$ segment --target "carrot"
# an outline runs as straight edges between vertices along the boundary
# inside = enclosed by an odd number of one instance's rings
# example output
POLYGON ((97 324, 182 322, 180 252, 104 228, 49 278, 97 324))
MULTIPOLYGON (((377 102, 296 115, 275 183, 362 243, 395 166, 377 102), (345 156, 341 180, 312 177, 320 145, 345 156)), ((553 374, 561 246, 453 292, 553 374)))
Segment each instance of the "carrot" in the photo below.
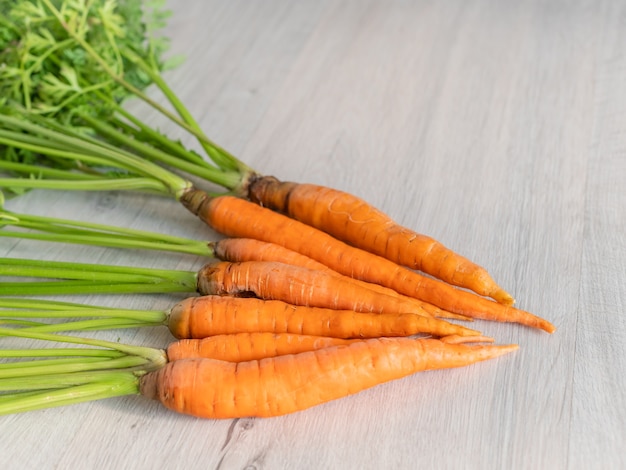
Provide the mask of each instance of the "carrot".
POLYGON ((281 301, 209 295, 209 296, 187 298, 177 304, 170 310, 168 324, 171 333, 177 338, 203 338, 220 334, 229 334, 243 332, 265 332, 301 334, 342 338, 361 338, 385 336, 407 336, 422 333, 438 336, 479 336, 479 332, 441 320, 408 313, 402 314, 395 313, 379 314, 292 305, 281 301))
POLYGON ((355 284, 347 279, 328 274, 327 272, 274 262, 247 262, 235 263, 220 261, 213 261, 202 267, 198 272, 198 280, 197 291, 201 294, 234 295, 251 294, 264 299, 279 300, 296 305, 300 305, 382 313, 387 312, 408 312, 429 316, 431 315, 411 302, 398 297, 380 294, 360 285, 355 284))
POLYGON ((316 336, 284 333, 253 332, 249 333, 223 334, 200 339, 182 339, 169 344, 166 350, 168 361, 192 358, 209 358, 232 362, 240 362, 259 359, 287 354, 294 354, 357 341, 338 338, 316 336))
POLYGON ((384 258, 346 244, 315 228, 240 198, 229 196, 211 197, 199 191, 189 190, 180 197, 185 207, 218 232, 231 237, 253 238, 277 244, 301 253, 347 276, 388 287, 402 294, 417 298, 450 312, 474 318, 505 322, 515 322, 553 333, 556 327, 549 322, 528 312, 495 302, 467 291, 459 290, 448 284, 419 274, 384 258))
POLYGON ((175 338, 203 338, 216 335, 243 333, 305 334, 318 336, 343 338, 412 335, 421 333, 442 337, 460 336, 469 337, 468 341, 481 341, 479 332, 435 318, 419 316, 411 313, 401 314, 395 313, 381 314, 298 306, 279 301, 265 301, 260 299, 211 295, 186 299, 166 310, 142 310, 120 309, 63 302, 59 303, 42 300, 10 299, 0 299, 0 304, 14 309, 0 309, 0 321, 27 326, 29 331, 44 332, 74 331, 119 328, 133 328, 149 326, 166 326, 175 338), (55 319, 55 322, 41 322, 40 319, 55 319))
POLYGON ((208 243, 209 247, 216 258, 226 261, 234 262, 257 261, 266 261, 279 262, 327 272, 328 274, 335 275, 359 285, 383 294, 402 298, 414 304, 418 309, 422 309, 432 316, 442 318, 451 318, 468 321, 472 318, 448 312, 426 302, 401 294, 389 288, 343 275, 321 263, 297 252, 276 244, 248 238, 227 238, 218 241, 208 243))
POLYGON ((208 243, 209 247, 212 251, 215 257, 225 261, 235 262, 256 261, 266 261, 279 262, 312 269, 333 271, 325 265, 297 252, 276 244, 262 241, 257 239, 245 238, 228 238, 217 241, 208 243))
POLYGON ((361 199, 348 193, 326 187, 310 184, 300 184, 280 181, 273 177, 267 176, 254 179, 249 185, 249 197, 252 201, 274 210, 284 213, 300 221, 324 231, 345 242, 384 257, 399 264, 413 269, 417 269, 454 285, 470 289, 481 295, 489 296, 506 305, 513 305, 514 299, 493 280, 486 270, 449 249, 435 239, 415 232, 396 223, 388 216, 361 199))
POLYGON ((439 338, 439 340, 448 344, 459 344, 471 342, 476 343, 481 342, 494 343, 494 338, 483 336, 472 336, 470 337, 468 336, 450 335, 443 337, 439 338))
POLYGON ((205 265, 198 274, 198 290, 201 294, 236 295, 247 295, 251 293, 263 299, 276 299, 297 305, 301 305, 353 310, 361 312, 368 311, 381 312, 410 312, 429 317, 433 316, 466 319, 466 316, 452 314, 415 299, 399 295, 388 289, 382 294, 376 289, 372 289, 370 283, 358 282, 351 278, 339 275, 328 270, 318 271, 281 263, 259 262, 247 262, 237 263, 215 262, 205 265))
MULTIPOLYGON (((397 297, 402 295, 388 288, 347 277, 310 258, 281 246, 257 240, 244 238, 226 239, 215 242, 200 241, 137 230, 69 220, 21 214, 0 210, 0 218, 3 222, 3 226, 10 225, 29 230, 0 230, 0 235, 4 236, 70 243, 77 243, 125 248, 137 248, 187 253, 216 258, 229 261, 276 261, 324 271, 380 293, 397 297)), ((412 302, 418 310, 422 309, 433 316, 469 320, 464 317, 444 311, 430 304, 407 296, 402 296, 406 300, 412 302)))
POLYGON ((336 399, 351 395, 377 385, 421 371, 458 367, 493 358, 517 349, 517 345, 495 345, 475 346, 448 344, 435 339, 381 338, 360 341, 344 346, 335 346, 297 354, 235 363, 210 359, 186 359, 170 362, 160 369, 142 376, 140 380, 140 393, 147 397, 157 399, 166 407, 177 412, 205 418, 270 417, 300 411, 336 399))
MULTIPOLYGON (((301 334, 260 332, 222 334, 199 339, 180 339, 169 344, 165 351, 169 362, 177 360, 193 358, 209 358, 232 362, 240 362, 316 350, 332 346, 346 345, 362 339, 349 339, 301 334)), ((482 336, 465 336, 451 335, 439 338, 443 343, 452 344, 494 342, 493 338, 482 336)))
MULTIPOLYGON (((158 399, 167 407, 180 412, 207 418, 233 418, 247 416, 274 416, 297 411, 358 392, 367 388, 420 371, 465 366, 479 361, 494 358, 517 349, 517 345, 477 345, 455 344, 433 339, 397 338, 380 338, 354 341, 293 354, 282 354, 273 357, 233 362, 218 359, 190 357, 174 360, 168 359, 163 350, 94 339, 43 333, 20 328, 0 328, 0 335, 74 344, 82 347, 15 350, 3 350, 3 356, 17 361, 4 366, 0 379, 3 394, 0 403, 0 415, 53 407, 125 395, 138 394, 158 399)), ((275 337, 270 339, 270 352, 277 351, 275 337)), ((186 354, 198 355, 193 349, 186 354)), ((315 341, 313 347, 321 346, 315 341)))

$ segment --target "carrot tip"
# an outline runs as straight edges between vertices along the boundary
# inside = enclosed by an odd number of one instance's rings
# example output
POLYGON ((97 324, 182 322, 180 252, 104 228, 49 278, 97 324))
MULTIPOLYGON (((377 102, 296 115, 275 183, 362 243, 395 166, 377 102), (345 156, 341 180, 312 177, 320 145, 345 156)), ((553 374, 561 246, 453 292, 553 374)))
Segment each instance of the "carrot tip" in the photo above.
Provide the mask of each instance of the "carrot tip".
POLYGON ((505 353, 512 352, 519 349, 519 345, 517 344, 511 344, 507 345, 503 345, 497 346, 503 353, 504 354, 505 353))
POLYGON ((512 296, 507 292, 502 289, 499 289, 494 292, 492 292, 490 296, 499 303, 508 306, 513 306, 516 302, 513 296, 512 296))
POLYGON ((556 331, 556 327, 553 324, 546 320, 543 320, 538 327, 550 334, 554 333, 556 331))
POLYGON ((479 335, 473 336, 450 335, 440 338, 441 341, 450 344, 475 343, 482 342, 491 343, 495 342, 495 339, 491 337, 479 335))
POLYGON ((433 314, 437 318, 444 318, 460 320, 461 321, 472 322, 475 320, 474 319, 465 315, 459 314, 454 313, 443 310, 439 310, 433 314))

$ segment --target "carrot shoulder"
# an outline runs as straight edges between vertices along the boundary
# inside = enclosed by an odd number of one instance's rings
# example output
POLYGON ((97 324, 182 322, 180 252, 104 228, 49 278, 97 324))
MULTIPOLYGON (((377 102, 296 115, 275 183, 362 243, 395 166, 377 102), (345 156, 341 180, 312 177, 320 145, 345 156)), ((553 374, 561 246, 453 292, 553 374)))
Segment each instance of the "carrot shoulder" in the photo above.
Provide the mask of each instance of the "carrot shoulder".
POLYGON ((506 322, 514 322, 541 329, 551 333, 556 329, 551 323, 528 312, 494 302, 467 291, 459 290, 444 282, 426 277, 379 256, 346 244, 315 228, 240 198, 230 196, 210 197, 200 191, 189 191, 180 199, 186 207, 215 230, 230 237, 254 238, 280 245, 305 255, 347 276, 388 287, 400 293, 431 303, 444 310, 474 318, 506 322))
POLYGON ((431 237, 417 233, 396 223, 388 216, 361 199, 348 193, 318 185, 281 182, 273 177, 260 177, 250 183, 249 196, 251 200, 271 209, 284 213, 300 221, 324 231, 345 242, 384 257, 404 266, 419 270, 451 284, 470 289, 481 295, 491 297, 504 304, 511 306, 515 300, 495 282, 486 270, 451 250, 431 237))
POLYGON ((157 371, 145 375, 139 380, 142 395, 159 400, 166 407, 178 412, 204 418, 272 417, 299 411, 356 393, 374 386, 421 371, 465 366, 480 361, 493 358, 515 350, 517 345, 496 346, 492 345, 476 346, 449 344, 433 339, 381 338, 360 341, 344 346, 335 346, 297 354, 235 363, 211 359, 185 359, 171 362, 157 371))
POLYGON ((366 338, 384 336, 406 336, 420 334, 427 334, 439 337, 448 336, 478 336, 480 332, 438 319, 407 313, 403 314, 395 313, 379 314, 292 305, 281 301, 213 295, 198 297, 190 297, 176 304, 170 311, 168 325, 171 332, 176 338, 204 338, 215 335, 248 332, 290 333, 341 338, 366 338))

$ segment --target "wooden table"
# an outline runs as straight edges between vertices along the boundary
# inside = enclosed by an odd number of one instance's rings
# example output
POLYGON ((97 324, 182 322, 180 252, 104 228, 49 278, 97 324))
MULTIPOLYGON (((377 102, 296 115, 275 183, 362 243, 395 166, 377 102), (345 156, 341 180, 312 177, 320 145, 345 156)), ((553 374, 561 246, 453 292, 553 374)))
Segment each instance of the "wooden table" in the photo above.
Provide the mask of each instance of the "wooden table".
MULTIPOLYGON (((211 137, 258 170, 288 180, 320 183, 349 191, 385 210, 400 222, 429 235, 488 268, 495 278, 516 296, 519 306, 551 320, 559 329, 552 335, 511 324, 473 323, 499 342, 520 344, 520 351, 496 360, 461 369, 423 373, 377 387, 354 396, 280 418, 213 421, 180 416, 138 396, 0 417, 0 467, 5 469, 124 468, 271 468, 603 469, 626 468, 626 273, 626 3, 620 0, 578 1, 299 1, 201 1, 169 2, 174 13, 167 30, 172 39, 172 53, 183 53, 188 60, 165 76, 211 137)), ((209 240, 218 236, 169 200, 121 193, 69 193, 40 190, 6 203, 10 210, 123 225, 209 240)), ((193 270, 205 261, 197 257, 59 245, 1 239, 0 255, 161 267, 193 270)), ((133 308, 164 308, 178 297, 167 295, 89 297, 86 301, 133 308)), ((100 337, 160 347, 170 340, 167 332, 155 329, 98 333, 100 337)), ((148 122, 160 123, 150 111, 139 110, 148 122)))

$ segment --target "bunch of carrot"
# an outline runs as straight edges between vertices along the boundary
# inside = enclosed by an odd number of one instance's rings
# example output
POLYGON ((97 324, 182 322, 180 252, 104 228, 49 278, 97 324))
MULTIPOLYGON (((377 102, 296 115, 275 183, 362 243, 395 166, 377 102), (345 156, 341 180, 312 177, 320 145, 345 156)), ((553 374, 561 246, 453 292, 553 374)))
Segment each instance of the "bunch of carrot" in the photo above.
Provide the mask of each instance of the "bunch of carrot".
MULTIPOLYGON (((232 227, 251 227, 256 238, 225 240, 211 245, 214 254, 234 261, 212 261, 196 273, 153 273, 135 268, 113 273, 117 286, 105 275, 110 268, 99 266, 70 266, 49 262, 33 263, 25 273, 7 259, 1 263, 6 274, 61 278, 61 287, 69 285, 69 292, 140 291, 143 284, 147 291, 198 291, 203 297, 190 298, 174 307, 168 315, 168 324, 175 337, 210 337, 217 334, 227 334, 213 340, 218 357, 174 356, 183 343, 170 347, 166 365, 151 363, 112 372, 104 362, 98 374, 83 378, 84 372, 40 374, 34 386, 48 391, 19 390, 0 399, 0 411, 12 412, 75 402, 78 395, 84 400, 137 392, 160 401, 170 409, 200 417, 221 418, 248 416, 275 416, 308 408, 418 371, 462 366, 515 350, 516 346, 470 345, 461 343, 493 341, 477 332, 438 318, 457 315, 518 322, 552 331, 551 324, 530 314, 424 277, 420 283, 410 284, 411 277, 419 275, 388 260, 342 243, 314 228, 275 213, 286 226, 279 228, 268 224, 267 209, 253 205, 257 214, 244 221, 245 211, 229 213, 239 218, 232 225, 228 217, 217 218, 223 233, 233 235, 232 227), (342 267, 341 250, 354 255, 342 271, 385 273, 385 266, 393 265, 392 282, 376 283, 364 275, 359 282, 332 269, 342 267), (300 252, 316 255, 321 266, 287 248, 299 248, 292 244, 271 245, 263 234, 272 233, 272 238, 287 239, 301 230, 315 236, 299 238, 300 252), (171 288, 153 282, 159 275, 172 280, 171 288), (259 346, 262 352, 239 356, 239 352, 254 350, 259 346), (440 286, 438 295, 415 295, 434 291, 432 286, 440 286), (395 337, 427 333, 430 338, 395 337), (73 268, 80 274, 71 284, 73 268), (331 261, 319 255, 325 250, 331 261)), ((4 283, 5 293, 28 293, 29 282, 4 283)), ((216 212, 205 208, 218 199, 202 200, 197 209, 213 219, 216 212)), ((36 287, 62 292, 55 282, 46 281, 36 287)), ((196 354, 205 355, 198 343, 191 343, 196 354)), ((243 200, 227 197, 226 203, 240 204, 243 200)), ((134 324, 131 316, 126 313, 129 326, 134 324)), ((43 327, 27 326, 33 332, 43 327)))
MULTIPOLYGON (((514 298, 493 280, 486 270, 426 236, 399 225, 365 201, 338 190, 307 184, 287 183, 258 173, 209 140, 160 75, 149 50, 140 52, 112 31, 102 37, 118 45, 118 60, 111 64, 85 41, 85 30, 106 25, 105 21, 86 21, 99 12, 92 8, 72 18, 84 18, 80 28, 65 16, 74 10, 43 0, 41 6, 42 24, 53 21, 55 34, 64 34, 59 43, 83 49, 93 68, 132 94, 138 96, 195 137, 215 166, 149 127, 89 83, 81 82, 83 94, 107 111, 95 117, 84 106, 71 109, 73 98, 50 104, 49 109, 69 111, 67 127, 29 108, 30 96, 0 107, 0 169, 20 177, 0 178, 0 189, 17 192, 27 188, 86 190, 143 190, 171 197, 228 239, 205 244, 132 231, 8 213, 0 214, 3 224, 47 232, 38 238, 132 248, 168 249, 217 257, 197 273, 4 259, 0 264, 1 276, 44 277, 58 282, 0 282, 0 295, 106 292, 182 292, 202 294, 179 303, 167 313, 116 311, 72 304, 36 303, 40 308, 26 308, 15 299, 5 303, 4 317, 15 327, 0 330, 3 335, 104 346, 107 359, 89 366, 86 357, 61 362, 53 373, 36 367, 7 366, 8 376, 0 375, 0 390, 11 391, 0 397, 0 413, 33 409, 48 403, 66 404, 79 395, 88 400, 133 392, 156 398, 170 408, 202 417, 274 416, 303 409, 418 371, 461 366, 512 351, 517 347, 464 344, 494 341, 475 330, 447 321, 479 319, 518 323, 553 333, 555 327, 546 320, 514 307, 514 298), (55 337, 50 331, 142 326, 167 323, 175 337, 198 339, 218 347, 206 358, 200 343, 175 343, 167 352, 167 364, 162 353, 68 337, 55 337), (177 114, 165 110, 125 79, 124 63, 138 67, 166 96, 177 114), (208 194, 183 177, 184 172, 224 187, 228 194, 208 194), (21 317, 68 318, 105 316, 104 320, 85 320, 49 325, 14 318, 21 317), (18 368, 31 379, 33 389, 23 389, 9 380, 18 368), (194 344, 192 353, 174 354, 184 344, 194 344), (113 373, 110 367, 117 359, 121 366, 113 373), (15 155, 26 155, 29 161, 16 161, 15 155)), ((57 69, 55 50, 50 53, 50 70, 57 69)), ((92 75, 78 74, 84 82, 92 75)))
MULTIPOLYGON (((206 198, 204 193, 198 193, 203 196, 194 208, 215 228, 226 235, 236 237, 213 242, 200 242, 177 237, 169 237, 142 231, 13 213, 6 211, 0 212, 0 223, 43 232, 36 234, 4 230, 0 235, 68 242, 96 244, 108 246, 156 249, 191 253, 219 258, 232 264, 211 263, 203 270, 197 284, 202 293, 238 293, 251 290, 259 297, 276 298, 293 303, 355 309, 359 298, 363 300, 361 308, 383 311, 375 304, 384 299, 395 304, 385 308, 404 312, 417 311, 434 316, 465 319, 474 318, 519 323, 553 332, 555 327, 549 322, 530 313, 451 286, 443 281, 430 278, 367 251, 350 246, 308 225, 234 197, 206 198), (295 301, 294 293, 309 290, 309 296, 295 301), (220 286, 214 286, 216 276, 221 277, 220 286), (341 298, 332 298, 341 291, 341 298)), ((455 272, 474 273, 477 278, 483 269, 464 264, 463 258, 448 250, 439 263, 443 268, 450 263, 458 265, 455 272)), ((395 246, 392 238, 382 231, 377 239, 384 239, 387 247, 395 246)), ((420 257, 434 263, 432 255, 420 257)), ((409 250, 411 245, 396 250, 409 250)))
MULTIPOLYGON (((90 378, 88 384, 57 374, 42 374, 37 382, 37 388, 59 379, 64 386, 52 393, 63 397, 77 386, 96 390, 92 396, 98 398, 120 393, 119 382, 125 383, 124 393, 139 393, 159 400, 166 406, 177 411, 203 417, 274 416, 307 408, 417 371, 461 366, 512 351, 518 346, 473 346, 462 343, 494 341, 477 332, 436 318, 447 313, 386 288, 346 277, 285 248, 252 239, 227 239, 207 245, 211 253, 234 261, 212 261, 197 273, 4 259, 0 266, 4 275, 57 278, 61 281, 1 283, 0 292, 28 294, 47 292, 125 292, 156 291, 199 292, 203 296, 189 298, 177 304, 168 313, 117 311, 59 303, 29 302, 5 301, 4 307, 18 306, 17 310, 4 310, 4 316, 70 317, 101 316, 116 318, 114 323, 64 323, 45 326, 28 325, 26 330, 32 333, 78 328, 121 327, 167 324, 176 338, 207 338, 200 342, 191 340, 175 343, 168 348, 166 365, 152 363, 140 370, 90 378), (416 334, 429 334, 428 338, 401 338, 416 334)), ((7 412, 31 408, 20 408, 21 398, 37 401, 31 391, 20 391, 28 396, 8 399, 7 412)), ((78 238, 81 232, 76 228, 71 232, 78 238)), ((124 246, 122 237, 118 237, 118 246, 124 246)), ((67 398, 59 399, 58 404, 67 403, 67 398)))
MULTIPOLYGON (((483 270, 432 241, 422 254, 413 254, 412 267, 405 258, 386 259, 375 245, 368 250, 343 242, 326 232, 333 232, 333 224, 367 226, 360 238, 369 238, 389 248, 389 258, 420 246, 413 242, 421 237, 389 223, 380 222, 377 229, 368 222, 380 213, 361 202, 338 210, 341 193, 332 192, 334 201, 311 206, 311 212, 321 219, 323 214, 354 211, 347 221, 316 222, 324 231, 276 211, 233 196, 210 197, 204 192, 192 189, 182 192, 181 201, 213 228, 232 238, 206 244, 207 254, 227 261, 213 261, 196 273, 149 272, 131 267, 124 271, 95 265, 69 266, 55 263, 30 263, 28 272, 20 271, 23 264, 3 260, 4 275, 43 275, 63 279, 59 284, 47 281, 35 286, 37 293, 60 293, 69 285, 67 292, 198 292, 205 296, 192 298, 174 307, 167 318, 174 336, 239 335, 237 341, 247 341, 248 346, 227 346, 227 337, 221 336, 222 351, 251 348, 250 343, 261 341, 254 334, 270 334, 274 345, 269 348, 282 354, 272 357, 246 356, 244 361, 223 354, 217 358, 177 358, 162 365, 110 375, 98 376, 89 383, 74 383, 72 378, 59 378, 63 384, 71 383, 72 396, 77 395, 74 386, 98 391, 88 397, 100 398, 121 393, 140 393, 161 400, 168 408, 202 417, 272 416, 299 410, 421 370, 461 366, 514 350, 517 346, 475 346, 456 343, 493 341, 478 332, 443 320, 443 318, 511 321, 553 332, 550 322, 511 306, 512 299, 494 288, 483 270), (359 338, 348 345, 315 340, 320 349, 304 351, 277 343, 285 338, 277 335, 309 334, 345 340, 359 338), (464 287, 498 298, 498 302, 452 286, 451 283, 418 274, 413 268, 431 266, 430 276, 439 275, 464 287), (431 338, 388 338, 427 333, 431 338), (74 280, 72 272, 86 274, 91 281, 79 276, 74 280), (160 275, 171 283, 153 282, 160 275), (116 282, 102 274, 110 271, 116 282)), ((57 221, 51 227, 65 226, 58 235, 67 242, 69 234, 78 243, 84 234, 78 226, 57 221)), ((144 235, 109 236, 102 244, 129 247, 144 235)), ((28 395, 7 398, 7 412, 31 408, 20 408, 21 399, 38 402, 31 391, 19 391, 28 395)), ((5 294, 32 294, 29 283, 2 283, 5 294)), ((117 326, 139 326, 129 313, 117 326)), ((52 393, 66 398, 68 384, 52 393)), ((48 394, 41 395, 38 403, 52 403, 48 394)), ((5 215, 5 220, 20 220, 19 216, 5 215)), ((58 379, 41 375, 40 382, 58 379)), ((289 343, 302 345, 304 338, 289 343)), ((68 403, 68 398, 59 399, 58 404, 68 403)), ((83 241, 93 243, 95 237, 83 241)))

